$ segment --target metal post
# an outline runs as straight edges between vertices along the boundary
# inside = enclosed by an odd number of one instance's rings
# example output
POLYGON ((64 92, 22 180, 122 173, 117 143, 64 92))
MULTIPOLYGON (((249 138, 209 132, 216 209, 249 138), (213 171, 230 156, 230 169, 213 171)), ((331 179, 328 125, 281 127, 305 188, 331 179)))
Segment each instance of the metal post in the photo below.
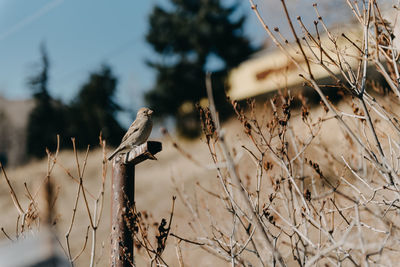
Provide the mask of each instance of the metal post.
POLYGON ((134 222, 129 220, 133 218, 129 213, 135 203, 134 195, 135 177, 135 166, 141 162, 148 159, 156 159, 154 155, 162 150, 162 144, 159 142, 152 142, 150 141, 132 149, 127 156, 117 157, 113 160, 112 181, 112 209, 111 214, 112 218, 111 239, 111 266, 116 267, 122 267, 133 266, 134 262, 134 245, 133 234, 134 222))
POLYGON ((132 266, 133 260, 133 238, 132 233, 129 228, 134 226, 128 221, 129 216, 128 214, 130 206, 134 205, 134 193, 135 165, 131 164, 124 164, 122 161, 118 162, 113 161, 112 180, 112 210, 111 214, 112 218, 111 241, 111 248, 112 262, 111 266, 118 267, 132 266))

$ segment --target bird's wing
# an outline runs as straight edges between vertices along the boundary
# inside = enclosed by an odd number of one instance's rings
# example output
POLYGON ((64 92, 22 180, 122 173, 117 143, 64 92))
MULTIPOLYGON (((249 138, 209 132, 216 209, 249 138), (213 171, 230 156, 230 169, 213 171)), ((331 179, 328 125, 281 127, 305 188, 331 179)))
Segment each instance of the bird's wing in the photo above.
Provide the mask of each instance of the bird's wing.
POLYGON ((113 158, 116 154, 124 149, 126 145, 125 142, 128 138, 130 136, 139 130, 140 127, 137 127, 140 125, 133 123, 128 130, 122 139, 121 143, 120 144, 109 157, 109 160, 113 158))
POLYGON ((127 140, 129 136, 130 136, 136 132, 141 128, 141 124, 139 123, 137 122, 139 121, 134 121, 130 127, 129 128, 125 135, 123 137, 121 143, 121 145, 127 140))

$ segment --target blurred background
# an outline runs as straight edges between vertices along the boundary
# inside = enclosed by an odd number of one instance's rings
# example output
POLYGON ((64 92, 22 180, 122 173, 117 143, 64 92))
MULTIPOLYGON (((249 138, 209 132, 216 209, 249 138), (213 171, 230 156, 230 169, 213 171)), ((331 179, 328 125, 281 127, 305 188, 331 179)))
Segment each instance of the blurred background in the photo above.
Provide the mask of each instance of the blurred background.
MULTIPOLYGON (((163 151, 157 155, 159 161, 146 161, 136 169, 136 198, 138 210, 148 211, 150 220, 170 217, 170 198, 177 193, 178 184, 195 193, 200 180, 205 188, 216 188, 215 172, 182 156, 179 152, 188 151, 200 162, 210 163, 210 152, 199 137, 201 132, 198 106, 207 107, 205 83, 206 73, 211 72, 213 91, 218 111, 227 131, 227 140, 238 147, 248 142, 239 121, 230 119, 234 114, 229 100, 238 100, 240 104, 248 99, 267 100, 280 89, 301 90, 306 88, 293 65, 268 37, 247 1, 239 0, 153 0, 146 1, 72 0, 0 0, 0 161, 6 168, 10 178, 8 186, 3 182, 4 173, 0 175, 0 208, 3 212, 0 239, 16 240, 26 229, 18 229, 19 221, 26 221, 13 205, 14 198, 8 187, 13 186, 28 214, 35 201, 28 198, 29 190, 39 196, 44 177, 49 177, 46 149, 55 152, 59 134, 62 151, 52 163, 56 165, 51 175, 56 190, 54 227, 63 243, 68 227, 71 233, 73 258, 69 255, 70 262, 77 262, 77 266, 87 266, 89 259, 98 257, 98 266, 108 266, 110 223, 110 164, 103 159, 120 141, 141 106, 147 106, 154 110, 155 127, 150 139, 162 139, 163 151), (91 146, 84 177, 85 186, 90 198, 90 208, 97 207, 95 192, 99 191, 104 194, 105 203, 97 243, 88 239, 90 220, 79 190, 80 171, 76 164, 85 158, 87 145, 91 146), (172 137, 161 138, 159 127, 167 127, 172 137), (105 150, 99 149, 99 133, 108 142, 105 150), (71 137, 75 137, 79 151, 76 155, 72 152, 71 137), (70 220, 74 202, 77 206, 75 224, 70 220), (94 247, 98 254, 92 257, 89 248, 94 247), (182 151, 177 150, 176 139, 182 147, 182 151)), ((362 40, 362 29, 354 24, 354 16, 344 0, 285 0, 299 37, 304 35, 295 18, 299 16, 312 35, 316 34, 314 22, 320 15, 333 35, 345 33, 355 42, 362 40), (317 3, 319 14, 312 6, 317 3)), ((255 0, 262 17, 270 28, 280 33, 281 42, 288 41, 288 48, 293 40, 280 1, 255 0)), ((217 258, 188 246, 183 255, 199 266, 220 266, 217 258)), ((183 234, 191 231, 186 224, 188 216, 181 202, 177 201, 174 222, 183 234)), ((347 59, 351 68, 356 68, 357 61, 350 58, 360 57, 359 51, 341 39, 336 44, 350 55, 347 59)), ((399 0, 384 0, 380 2, 385 17, 394 25, 394 37, 400 34, 398 25, 385 10, 399 0)), ((318 82, 337 94, 326 73, 313 71, 318 82)), ((327 123, 329 145, 341 143, 333 125, 327 123)), ((245 170, 253 171, 254 167, 249 158, 240 163, 245 170)), ((321 42, 331 43, 320 22, 321 42)), ((369 79, 376 81, 373 71, 369 70, 369 79)), ((173 250, 167 257, 176 261, 173 250)), ((302 112, 297 110, 297 120, 302 112)))
MULTIPOLYGON (((56 143, 56 134, 61 134, 61 147, 70 147, 70 137, 76 137, 80 148, 97 144, 100 131, 110 146, 116 146, 140 107, 146 105, 154 109, 160 125, 166 125, 173 132, 176 125, 179 136, 192 137, 199 135, 198 115, 195 106, 205 96, 204 77, 206 71, 213 72, 214 89, 222 118, 228 117, 230 113, 226 105, 225 93, 230 90, 227 78, 230 70, 252 57, 256 57, 272 48, 247 1, 224 0, 218 1, 189 1, 185 0, 135 1, 75 0, 39 0, 33 1, 11 0, 0 0, 0 159, 3 164, 13 166, 22 164, 32 157, 44 157, 46 148, 54 151, 56 143)), ((259 1, 258 6, 266 22, 281 26, 281 31, 287 32, 287 26, 278 5, 266 6, 264 1, 259 1)), ((311 5, 304 5, 309 1, 291 0, 289 4, 290 9, 300 15, 304 14, 305 22, 311 24, 314 16, 310 16, 311 5)), ((324 3, 321 10, 328 24, 344 15, 329 12, 344 4, 340 1, 319 1, 324 3)))

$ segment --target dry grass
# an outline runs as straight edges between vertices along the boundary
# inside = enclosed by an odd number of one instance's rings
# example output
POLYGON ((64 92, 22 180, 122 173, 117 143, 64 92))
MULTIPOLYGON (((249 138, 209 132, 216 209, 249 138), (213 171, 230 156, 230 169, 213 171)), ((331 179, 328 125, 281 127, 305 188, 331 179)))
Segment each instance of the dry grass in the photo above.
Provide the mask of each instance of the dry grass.
MULTIPOLYGON (((163 141, 163 151, 157 155, 158 161, 146 161, 136 167, 136 193, 135 197, 138 210, 149 212, 156 222, 169 217, 172 196, 177 195, 170 177, 174 177, 178 185, 190 190, 195 190, 197 181, 208 186, 215 178, 215 172, 205 170, 184 157, 172 146, 171 142, 163 141)), ((73 151, 61 151, 57 160, 63 167, 56 164, 51 176, 58 195, 55 209, 57 222, 55 228, 59 236, 60 242, 65 246, 65 234, 69 226, 72 214, 73 204, 76 198, 78 184, 66 174, 65 169, 69 170, 73 175, 77 176, 75 157, 73 151)), ((26 165, 13 169, 6 169, 8 176, 17 195, 21 201, 21 207, 28 207, 29 199, 25 197, 24 183, 26 183, 31 192, 36 192, 45 179, 47 170, 47 158, 39 161, 33 161, 26 165)), ((2 211, 0 225, 14 240, 18 212, 14 205, 3 176, 0 176, 0 207, 2 211)), ((110 202, 111 174, 109 169, 107 175, 103 218, 99 226, 98 248, 104 243, 104 251, 98 266, 108 266, 109 260, 110 226, 110 202)), ((102 179, 101 167, 102 159, 102 149, 95 149, 89 153, 87 165, 84 177, 84 185, 91 194, 96 195, 102 179)), ((74 256, 78 253, 84 243, 86 230, 90 223, 83 200, 80 198, 74 226, 70 238, 73 245, 71 249, 74 256)), ((214 257, 207 257, 199 248, 193 247, 183 248, 183 257, 189 259, 188 263, 193 262, 200 263, 204 266, 209 266, 216 262, 214 257)), ((196 151, 193 155, 204 164, 211 164, 206 147, 201 141, 189 142, 183 141, 182 146, 189 151, 196 151)), ((187 228, 185 224, 187 214, 180 200, 176 206, 174 218, 174 227, 172 231, 176 231, 185 236, 187 228)), ((89 238, 86 250, 76 262, 77 266, 85 266, 89 264, 91 242, 89 238)), ((172 251, 168 250, 166 258, 169 262, 176 262, 175 252, 171 246, 172 251)), ((83 160, 85 153, 81 152, 78 158, 83 160)), ((237 132, 237 126, 231 126, 233 132, 237 132)), ((142 262, 147 258, 142 259, 138 256, 138 263, 142 262)), ((0 233, 1 238, 5 239, 4 235, 0 233)), ((168 242, 174 242, 171 238, 168 242)), ((92 208, 92 203, 88 201, 92 208)))
MULTIPOLYGON (((173 220, 167 241, 159 251, 142 247, 136 254, 137 266, 203 266, 286 266, 343 265, 347 266, 394 265, 398 262, 398 246, 400 223, 398 216, 400 189, 400 143, 398 139, 400 128, 399 117, 400 79, 397 50, 393 49, 389 25, 381 18, 378 5, 373 0, 361 3, 346 1, 364 30, 363 40, 353 40, 350 45, 359 46, 358 69, 348 69, 346 52, 336 47, 336 40, 319 17, 318 22, 329 37, 335 57, 329 56, 330 47, 317 41, 304 25, 300 25, 307 38, 300 39, 291 25, 296 44, 287 44, 264 23, 254 3, 250 0, 253 9, 275 44, 286 54, 299 71, 306 84, 313 88, 321 97, 321 106, 311 108, 301 95, 302 108, 292 109, 293 97, 288 93, 281 93, 261 106, 250 100, 247 109, 243 109, 235 102, 231 103, 238 117, 221 126, 213 103, 211 79, 207 75, 208 108, 199 108, 203 130, 202 141, 175 143, 167 134, 163 141, 164 149, 158 156, 158 162, 148 161, 136 167, 136 209, 142 213, 139 222, 141 227, 134 237, 156 247, 157 222, 170 217, 172 196, 178 196, 173 215, 173 220), (335 82, 336 87, 347 93, 339 103, 331 103, 312 74, 312 64, 322 67, 335 82), (368 62, 372 62, 387 84, 387 94, 377 93, 381 88, 369 77, 368 62), (287 51, 296 49, 303 66, 287 51), (328 68, 339 68, 340 78, 336 77, 328 68)), ((93 213, 96 197, 105 178, 105 204, 97 235, 96 261, 100 255, 99 265, 107 266, 109 255, 110 203, 110 173, 102 173, 104 153, 97 150, 89 154, 85 175, 79 175, 73 152, 62 152, 55 160, 34 162, 29 165, 9 172, 9 177, 21 204, 20 213, 24 213, 28 205, 37 203, 24 197, 23 183, 27 182, 29 191, 36 192, 48 172, 46 167, 56 162, 50 178, 58 195, 54 228, 58 230, 60 243, 66 247, 63 235, 67 230, 78 188, 87 190, 88 202, 80 198, 75 221, 70 239, 72 255, 77 255, 84 242, 86 230, 90 224, 87 209, 93 213), (80 186, 70 178, 82 176, 84 185, 80 186)), ((4 217, 0 223, 13 239, 17 214, 6 183, 0 189, 4 217)), ((75 263, 80 266, 88 265, 92 245, 89 240, 83 254, 75 263)), ((285 2, 281 1, 285 15, 292 26, 285 2)), ((81 171, 85 156, 80 153, 81 171)), ((29 232, 18 227, 17 234, 29 232)), ((93 225, 89 232, 94 232, 93 225)))
MULTIPOLYGON (((175 148, 169 138, 163 139, 163 151, 157 155, 158 161, 146 161, 136 167, 136 205, 138 210, 147 212, 151 215, 148 221, 153 222, 169 217, 172 196, 178 195, 171 232, 187 239, 201 241, 201 235, 195 232, 188 223, 195 224, 192 214, 185 205, 186 200, 192 203, 199 211, 201 223, 208 228, 205 232, 210 233, 211 226, 216 222, 223 222, 221 228, 229 227, 231 215, 225 208, 221 186, 204 137, 196 142, 179 141, 179 148, 191 155, 191 159, 175 148)), ((307 148, 303 157, 317 162, 325 176, 333 183, 337 183, 340 177, 345 177, 358 188, 364 187, 344 166, 341 156, 345 156, 353 167, 358 163, 358 151, 353 143, 347 138, 336 121, 320 107, 315 107, 309 111, 313 121, 323 118, 327 119, 321 126, 317 136, 307 148)), ((73 151, 62 151, 58 156, 57 163, 51 175, 55 188, 59 192, 55 210, 57 223, 54 227, 58 233, 60 241, 65 247, 65 234, 69 226, 78 185, 66 174, 65 169, 76 175, 76 163, 73 151)), ((255 178, 257 170, 253 157, 243 147, 254 151, 254 145, 236 119, 232 119, 222 126, 226 131, 226 141, 236 158, 239 173, 249 191, 255 192, 256 187, 255 178)), ((47 160, 33 161, 27 165, 7 171, 8 176, 21 202, 21 207, 27 207, 29 201, 25 196, 24 182, 32 192, 36 192, 46 176, 47 160)), ((105 191, 105 202, 103 215, 98 232, 97 255, 101 254, 98 266, 108 266, 109 260, 110 206, 110 188, 111 178, 108 170, 105 191), (100 248, 104 243, 104 249, 100 248)), ((230 264, 210 254, 195 245, 180 242, 183 260, 187 266, 227 266, 230 264)), ((15 238, 15 227, 18 213, 14 206, 3 176, 0 178, 0 203, 3 214, 0 224, 11 237, 15 238)), ((101 170, 102 152, 99 148, 89 153, 84 179, 84 185, 91 194, 97 194, 102 178, 101 170)), ((80 198, 76 219, 70 238, 72 254, 76 255, 81 249, 84 242, 86 230, 90 223, 83 200, 80 198)), ((261 187, 263 192, 260 203, 269 203, 268 197, 277 190, 275 180, 282 176, 280 168, 275 165, 272 170, 266 173, 261 187)), ((293 110, 289 126, 299 144, 306 143, 309 130, 302 121, 301 110, 293 110)), ((178 266, 178 261, 175 249, 175 238, 170 235, 163 258, 171 266, 178 266)), ((86 250, 76 262, 76 266, 85 266, 89 264, 91 242, 89 238, 86 250)), ((138 266, 147 266, 148 258, 142 249, 137 255, 138 266)), ((343 227, 345 223, 339 214, 335 214, 334 222, 327 227, 343 227)), ((284 206, 281 202, 285 200, 283 196, 274 202, 276 211, 284 213, 284 206)), ((351 112, 347 103, 352 100, 347 98, 338 105, 341 110, 351 112)), ((317 180, 317 190, 321 192, 329 190, 327 184, 317 180)), ((255 114, 260 118, 267 114, 260 106, 255 114)), ((305 181, 305 188, 311 189, 310 175, 305 181)), ((343 192, 354 195, 351 189, 344 185, 343 192)), ((366 223, 373 219, 370 215, 363 213, 366 223)), ((287 254, 285 258, 289 264, 296 262, 287 254)), ((350 203, 340 200, 336 205, 345 206, 350 203)), ((280 249, 290 254, 289 245, 280 249)), ((325 205, 330 210, 335 209, 331 202, 325 205)), ((78 154, 80 160, 84 159, 84 152, 78 154)), ((309 236, 318 240, 317 232, 309 236)), ((313 168, 306 167, 308 173, 313 173, 313 168)), ((276 224, 283 223, 281 219, 276 217, 276 224)), ((368 234, 370 230, 364 229, 368 243, 368 234)), ((93 208, 92 201, 88 203, 93 208)), ((255 257, 248 255, 250 259, 255 257)), ((272 159, 267 157, 267 161, 272 159)))

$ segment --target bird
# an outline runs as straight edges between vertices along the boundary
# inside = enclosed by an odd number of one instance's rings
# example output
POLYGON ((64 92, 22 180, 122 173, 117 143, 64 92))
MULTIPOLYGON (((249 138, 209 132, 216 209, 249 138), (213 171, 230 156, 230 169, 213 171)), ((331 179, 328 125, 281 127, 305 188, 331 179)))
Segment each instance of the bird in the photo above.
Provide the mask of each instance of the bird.
POLYGON ((143 107, 138 110, 135 121, 131 125, 125 135, 124 135, 120 144, 108 158, 109 161, 114 158, 118 153, 125 153, 129 151, 135 147, 140 145, 146 142, 151 133, 153 124, 151 117, 153 110, 146 107, 143 107))

